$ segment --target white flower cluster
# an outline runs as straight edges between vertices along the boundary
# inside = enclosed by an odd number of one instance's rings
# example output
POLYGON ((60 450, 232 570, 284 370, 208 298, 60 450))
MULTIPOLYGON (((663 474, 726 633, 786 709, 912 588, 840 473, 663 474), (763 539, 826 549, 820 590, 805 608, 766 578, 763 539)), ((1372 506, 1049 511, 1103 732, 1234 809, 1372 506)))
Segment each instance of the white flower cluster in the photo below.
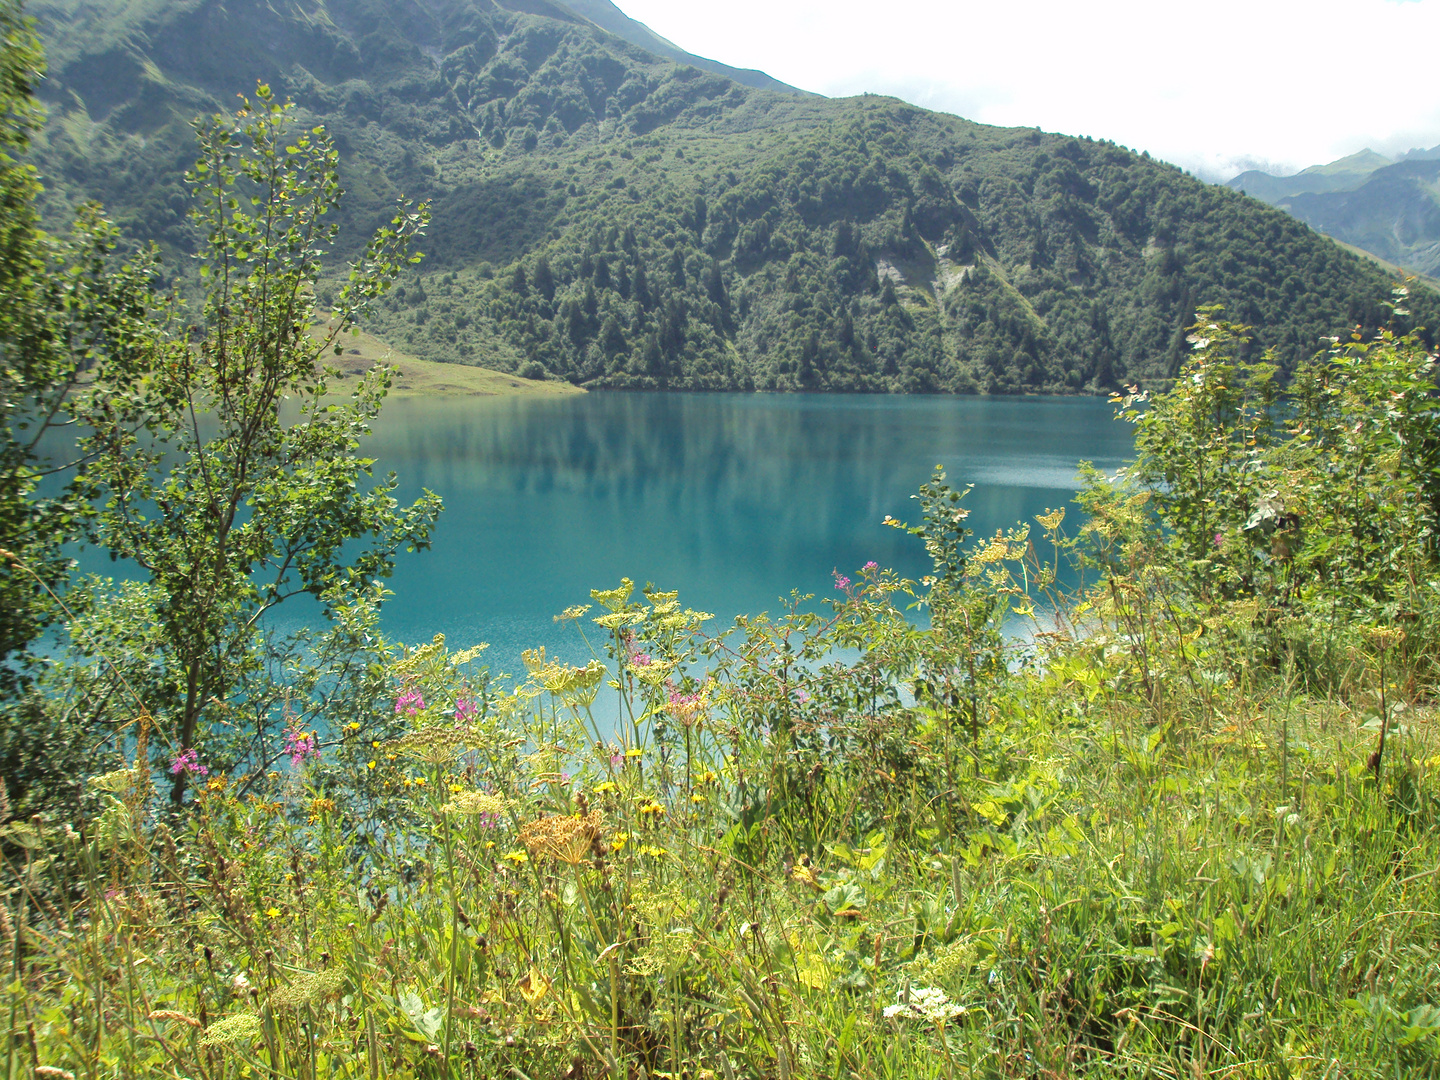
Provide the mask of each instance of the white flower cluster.
POLYGON ((902 991, 899 1002, 884 1009, 883 1014, 886 1018, 903 1017, 923 1020, 930 1023, 944 1023, 962 1016, 966 1011, 964 1007, 950 1001, 944 991, 937 988, 913 987, 908 992, 908 996, 902 991))

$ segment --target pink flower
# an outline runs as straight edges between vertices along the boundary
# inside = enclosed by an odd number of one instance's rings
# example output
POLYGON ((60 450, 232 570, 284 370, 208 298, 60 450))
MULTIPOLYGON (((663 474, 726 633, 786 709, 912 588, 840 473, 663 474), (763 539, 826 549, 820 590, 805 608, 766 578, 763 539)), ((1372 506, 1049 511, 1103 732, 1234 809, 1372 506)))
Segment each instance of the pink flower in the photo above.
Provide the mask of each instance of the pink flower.
POLYGON ((878 568, 878 562, 871 560, 864 563, 863 570, 866 572, 875 572, 878 568))
POLYGON ((198 752, 194 747, 184 751, 171 762, 170 773, 177 776, 181 774, 204 776, 208 775, 208 768, 200 764, 198 760, 198 752))
POLYGON ((303 766, 309 757, 319 757, 318 740, 315 733, 304 733, 293 727, 287 732, 286 746, 284 752, 290 756, 292 767, 298 768, 303 766))
POLYGON ((802 688, 796 688, 793 693, 796 701, 800 704, 804 704, 809 702, 813 699, 808 692, 802 688))
POLYGON ((834 584, 836 589, 840 591, 846 590, 850 585, 850 579, 836 571, 834 572, 834 584))
POLYGON ((653 663, 653 658, 647 653, 638 651, 631 654, 630 659, 632 666, 639 667, 650 667, 653 663))
POLYGON ((422 694, 417 689, 405 690, 397 699, 395 706, 395 712, 398 716, 402 714, 412 717, 425 708, 425 704, 422 694))
POLYGON ((456 700, 455 711, 455 720, 459 723, 465 723, 473 719, 478 713, 478 709, 474 701, 462 698, 456 700))

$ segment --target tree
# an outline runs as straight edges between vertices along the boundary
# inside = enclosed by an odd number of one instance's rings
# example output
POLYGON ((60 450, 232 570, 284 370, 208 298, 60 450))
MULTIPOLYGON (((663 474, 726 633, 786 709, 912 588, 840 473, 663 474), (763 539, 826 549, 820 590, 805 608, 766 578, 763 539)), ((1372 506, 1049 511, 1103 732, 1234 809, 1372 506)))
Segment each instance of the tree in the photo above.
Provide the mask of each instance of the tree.
MULTIPOLYGON (((317 597, 328 615, 390 573, 398 550, 426 547, 441 502, 431 493, 402 510, 391 496, 395 477, 366 486, 372 462, 356 452, 382 402, 391 372, 378 368, 362 379, 346 401, 331 397, 324 357, 416 256, 410 250, 427 221, 427 211, 403 209, 372 239, 352 269, 327 329, 318 330, 312 289, 337 228, 331 215, 340 200, 336 151, 320 127, 292 138, 291 105, 278 103, 263 83, 235 115, 196 123, 202 155, 186 177, 198 200, 191 217, 204 237, 197 258, 207 293, 197 320, 187 326, 177 303, 155 316, 169 333, 156 336, 149 354, 130 353, 112 360, 74 411, 93 432, 83 445, 93 459, 84 472, 90 495, 100 503, 93 540, 145 570, 168 674, 147 704, 177 758, 195 748, 237 683, 264 662, 263 616, 301 592, 317 597)), ((181 802, 188 774, 176 771, 171 800, 181 802)))
POLYGON ((113 265, 117 232, 94 207, 84 207, 67 236, 54 237, 41 230, 35 202, 42 189, 34 170, 24 159, 31 135, 42 117, 32 89, 43 70, 43 55, 30 23, 15 0, 0 0, 0 235, 0 551, 0 684, 11 693, 20 681, 14 662, 57 614, 54 598, 63 588, 71 564, 62 547, 79 536, 84 506, 69 486, 41 497, 41 482, 74 466, 71 441, 53 435, 70 421, 66 403, 82 377, 108 354, 145 350, 143 321, 153 264, 148 254, 123 267, 113 265))

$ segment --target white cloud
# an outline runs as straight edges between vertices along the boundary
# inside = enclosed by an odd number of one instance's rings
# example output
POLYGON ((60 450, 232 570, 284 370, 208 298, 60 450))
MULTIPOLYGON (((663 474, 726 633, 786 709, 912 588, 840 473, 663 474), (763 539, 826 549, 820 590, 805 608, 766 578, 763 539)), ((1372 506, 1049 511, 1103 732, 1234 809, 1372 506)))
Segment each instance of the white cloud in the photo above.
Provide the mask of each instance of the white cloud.
POLYGON ((1133 0, 1020 0, 1008 4, 926 0, 884 4, 854 0, 726 0, 724 4, 650 0, 618 0, 625 12, 688 50, 737 66, 758 68, 796 86, 833 96, 869 92, 889 94, 986 123, 1024 126, 1109 139, 1211 175, 1228 175, 1256 163, 1296 168, 1354 153, 1367 145, 1385 154, 1440 143, 1440 88, 1426 59, 1440 38, 1440 0, 1215 0, 1162 3, 1133 0))

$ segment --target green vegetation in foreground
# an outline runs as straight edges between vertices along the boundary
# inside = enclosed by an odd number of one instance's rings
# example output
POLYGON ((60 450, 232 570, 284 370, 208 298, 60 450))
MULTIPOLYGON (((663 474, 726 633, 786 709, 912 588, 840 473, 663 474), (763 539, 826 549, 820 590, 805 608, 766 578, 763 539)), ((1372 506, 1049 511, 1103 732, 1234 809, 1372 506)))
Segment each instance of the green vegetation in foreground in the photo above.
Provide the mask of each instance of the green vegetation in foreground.
MULTIPOLYGON (((1090 392, 1171 377, 1185 355, 1184 333, 1199 305, 1215 303, 1255 327, 1254 355, 1271 346, 1288 371, 1340 328, 1385 326, 1391 278, 1281 212, 1104 141, 980 125, 875 96, 831 101, 752 88, 635 48, 556 2, 442 0, 396 12, 394 0, 303 0, 282 6, 139 0, 124 5, 35 0, 53 62, 44 86, 50 117, 37 146, 54 221, 83 199, 100 199, 132 238, 159 241, 178 270, 197 243, 185 219, 191 117, 225 108, 259 77, 297 102, 308 124, 324 123, 342 154, 347 254, 388 219, 399 196, 430 200, 439 226, 427 240, 424 270, 376 306, 372 328, 398 349, 426 360, 470 363, 592 386, 888 392, 1090 392)), ((1413 325, 1440 328, 1440 303, 1429 290, 1415 290, 1413 325)))
POLYGON ((933 562, 918 583, 868 563, 819 604, 807 596, 719 631, 673 593, 624 581, 568 611, 595 647, 581 668, 527 651, 520 680, 491 676, 482 647, 396 646, 380 630, 383 584, 401 548, 424 548, 440 505, 431 493, 402 509, 359 451, 387 390, 383 367, 336 401, 322 361, 405 268, 427 213, 405 207, 373 235, 336 298, 337 334, 316 340, 313 295, 339 197, 335 149, 262 86, 240 112, 198 124, 201 157, 188 172, 204 254, 204 302, 189 309, 154 291, 150 258, 117 264, 115 228, 88 211, 65 238, 39 231, 24 151, 38 49, 12 5, 0 3, 0 226, 0 409, 0 628, 9 680, 0 690, 0 1053, 5 1077, 391 1078, 620 1077, 1420 1077, 1440 1075, 1440 759, 1434 702, 1440 667, 1440 438, 1435 355, 1419 336, 1355 334, 1299 365, 1282 394, 1281 371, 1214 308, 1202 310, 1170 388, 1116 399, 1137 430, 1135 464, 1113 480, 1084 467, 1078 524, 1056 509, 993 537, 970 536, 963 496, 940 471, 918 492, 914 534, 933 562), (40 431, 72 419, 85 426, 85 467, 61 498, 44 497, 40 431), (138 581, 74 580, 62 547, 82 537, 143 569, 138 581), (303 590, 320 601, 319 626, 288 635, 266 631, 263 614, 303 590), (595 723, 601 693, 617 703, 616 729, 595 723), (63 645, 40 657, 34 644, 51 626, 63 645), (1068 593, 1055 585, 1068 562, 1081 579, 1068 593))
MULTIPOLYGON (((349 336, 340 339, 343 351, 328 362, 336 371, 336 387, 343 390, 351 380, 361 378, 377 365, 393 368, 394 374, 387 396, 394 398, 435 396, 542 396, 583 392, 577 386, 553 380, 534 380, 486 368, 421 360, 395 350, 372 334, 356 328, 349 336)), ((311 333, 321 337, 329 330, 329 321, 319 312, 319 319, 311 333)))

